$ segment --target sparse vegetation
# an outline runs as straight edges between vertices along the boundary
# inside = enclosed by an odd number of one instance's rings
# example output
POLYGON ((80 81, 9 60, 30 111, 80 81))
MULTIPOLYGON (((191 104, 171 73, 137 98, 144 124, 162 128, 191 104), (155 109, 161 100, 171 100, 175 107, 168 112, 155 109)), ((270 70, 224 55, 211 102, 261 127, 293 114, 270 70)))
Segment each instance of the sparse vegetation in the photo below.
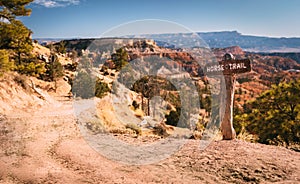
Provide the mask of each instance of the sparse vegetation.
POLYGON ((127 51, 123 48, 119 48, 116 52, 116 53, 112 55, 112 59, 115 65, 115 69, 119 71, 120 69, 121 71, 121 68, 128 64, 128 55, 127 51))
POLYGON ((64 45, 66 45, 64 41, 60 41, 62 42, 59 42, 59 45, 56 49, 58 53, 65 54, 66 52, 66 46, 64 45))
POLYGON ((62 65, 59 61, 57 56, 54 54, 50 56, 50 61, 46 66, 47 71, 46 72, 51 82, 52 81, 56 81, 58 78, 63 76, 64 74, 64 69, 62 65))
POLYGON ((14 81, 19 85, 26 91, 28 92, 30 90, 30 86, 28 85, 24 76, 20 75, 16 75, 14 78, 14 81))
POLYGON ((64 75, 64 69, 62 65, 59 61, 57 56, 54 54, 53 53, 50 57, 50 61, 46 66, 46 78, 50 80, 50 81, 54 81, 55 88, 55 92, 57 88, 57 80, 64 75))
POLYGON ((72 92, 76 97, 80 97, 84 99, 86 99, 91 98, 95 96, 95 81, 87 72, 83 71, 79 71, 73 82, 72 88, 72 92))
POLYGON ((45 65, 44 63, 36 62, 38 63, 34 62, 31 62, 27 63, 27 62, 16 66, 16 70, 21 74, 23 74, 31 76, 39 77, 43 75, 46 71, 45 65))
POLYGON ((180 108, 176 108, 176 111, 172 110, 172 112, 171 110, 169 114, 165 116, 166 120, 166 124, 174 126, 178 126, 177 125, 179 121, 181 110, 180 108))
POLYGON ((14 69, 14 63, 10 61, 9 60, 9 55, 8 51, 4 50, 0 50, 0 76, 2 75, 4 75, 2 74, 6 72, 14 69))
POLYGON ((170 134, 167 133, 166 127, 161 124, 156 124, 153 131, 155 135, 157 135, 162 137, 166 137, 170 134))
POLYGON ((94 97, 102 98, 103 97, 109 92, 110 92, 110 89, 107 83, 100 81, 102 80, 97 79, 95 80, 93 76, 84 71, 80 71, 77 75, 72 84, 72 90, 73 94, 77 97, 82 97, 80 98, 86 99, 94 97))
POLYGON ((137 101, 133 100, 132 105, 135 111, 137 108, 139 108, 139 103, 138 105, 137 101))
MULTIPOLYGON (((140 126, 134 123, 118 126, 118 121, 108 117, 113 116, 112 107, 106 104, 105 99, 98 104, 106 110, 103 117, 105 124, 96 119, 86 121, 84 125, 92 135, 107 131, 115 136, 129 142, 144 144, 148 142, 153 142, 165 137, 179 129, 171 126, 188 128, 188 119, 200 111, 189 111, 197 99, 187 93, 181 95, 170 82, 157 77, 148 76, 130 86, 136 93, 130 92, 132 102, 126 104, 134 111, 134 115, 142 120, 145 114, 139 108, 142 103, 137 93, 142 93, 145 101, 143 109, 150 114, 147 102, 150 98, 159 95, 165 101, 163 105, 165 107, 163 113, 166 113, 167 126, 163 123, 152 125, 142 126, 150 129, 143 132, 140 126)), ((256 182, 263 181, 263 176, 268 181, 272 182, 271 173, 275 176, 281 170, 279 178, 288 176, 293 165, 287 170, 284 158, 280 157, 281 161, 277 160, 280 164, 273 166, 270 162, 270 152, 280 150, 284 156, 291 153, 275 147, 247 143, 235 139, 234 141, 217 141, 212 143, 207 154, 199 154, 193 148, 198 146, 199 141, 191 141, 194 145, 169 158, 170 164, 183 169, 190 168, 192 172, 196 172, 204 166, 204 171, 209 171, 208 178, 215 172, 215 168, 211 169, 211 164, 217 162, 221 164, 217 169, 224 174, 219 176, 225 178, 229 182, 256 182), (254 153, 253 159, 254 167, 247 159, 247 154, 238 154, 245 151, 254 153), (235 164, 236 160, 227 158, 238 158, 244 162, 233 169, 229 167, 235 164), (273 167, 280 165, 279 169, 274 171, 273 167), (227 152, 224 158, 224 151, 227 152)), ((238 139, 254 142, 258 141, 269 144, 285 144, 293 147, 299 139, 299 98, 288 96, 292 94, 300 94, 296 83, 274 86, 269 95, 264 94, 254 102, 245 104, 246 90, 250 95, 256 93, 241 87, 237 89, 237 96, 236 100, 244 103, 235 117, 234 126, 238 135, 238 139)), ((8 148, 3 155, 21 158, 35 158, 38 154, 32 145, 38 141, 46 146, 42 150, 48 150, 44 139, 37 139, 41 135, 46 136, 49 132, 49 128, 62 135, 57 143, 57 137, 50 137, 56 149, 51 149, 51 153, 40 156, 55 164, 56 159, 48 158, 53 155, 60 159, 58 166, 79 170, 89 168, 91 163, 82 163, 83 157, 96 155, 90 152, 90 148, 82 145, 76 151, 68 152, 67 148, 71 148, 83 139, 74 135, 74 127, 56 117, 48 117, 50 122, 36 123, 40 118, 26 122, 26 128, 32 130, 25 134, 32 136, 32 140, 28 142, 22 138, 26 152, 22 152, 23 148, 16 151, 8 148), (78 153, 75 158, 71 155, 78 153), (67 162, 61 162, 64 158, 67 162), (80 165, 70 165, 75 163, 80 165)), ((93 76, 98 70, 91 67, 96 67, 91 58, 84 57, 76 71, 76 63, 65 66, 66 73, 72 73, 69 77, 73 79, 71 75, 76 75, 72 88, 74 95, 82 98, 103 97, 110 92, 108 81, 118 74, 115 70, 110 68, 99 73, 101 80, 93 76), (102 76, 106 72, 107 76, 102 76)), ((54 81, 63 74, 62 66, 56 57, 43 67, 42 63, 29 56, 22 55, 22 63, 14 65, 14 59, 9 59, 11 51, 3 50, 3 55, 0 55, 1 72, 6 72, 15 68, 21 73, 34 76, 47 75, 50 82, 54 81)), ((210 111, 216 112, 219 108, 218 104, 213 104, 208 84, 203 85, 200 80, 199 98, 201 118, 191 136, 195 139, 205 138, 208 134, 203 135, 209 116, 210 111)), ((25 89, 28 85, 22 75, 12 79, 25 89)), ((217 116, 209 126, 213 126, 221 120, 217 116)), ((87 175, 94 181, 93 168, 87 175)), ((103 164, 102 157, 97 157, 99 161, 94 166, 103 164)), ((48 103, 41 111, 48 111, 48 103)), ((125 82, 131 80, 130 78, 123 78, 125 82)), ((34 164, 30 164, 31 168, 36 169, 34 164)), ((62 109, 70 108, 69 104, 62 109)), ((166 174, 171 175, 172 169, 166 174)), ((52 88, 52 83, 46 82, 52 88)), ((163 178, 160 182, 169 180, 163 178)), ((298 156, 288 160, 290 162, 298 156)), ((13 139, 8 138, 8 143, 13 139)), ((7 132, 6 128, 1 132, 7 132)), ((60 109, 49 109, 59 111, 60 109)), ((16 126, 23 128, 20 124, 16 126)), ((122 67, 122 71, 127 70, 122 67)), ((49 144, 50 139, 46 139, 49 144)), ((49 178, 56 175, 52 174, 49 178)))
MULTIPOLYGON (((150 115, 150 111, 151 111, 150 107, 149 100, 150 99, 155 96, 161 96, 164 100, 169 102, 170 103, 175 106, 180 104, 180 100, 178 96, 172 94, 176 89, 174 85, 169 81, 161 77, 155 76, 145 76, 137 81, 131 86, 131 90, 141 94, 142 96, 142 110, 144 110, 147 115, 150 115), (147 105, 145 107, 144 103, 145 104, 147 105), (146 103, 143 102, 146 101, 146 103)), ((125 81, 129 81, 126 78, 125 81)))
POLYGON ((32 56, 33 44, 31 37, 32 32, 19 20, 18 21, 17 17, 22 16, 30 16, 31 10, 25 7, 34 0, 11 0, 9 1, 1 1, 0 16, 1 19, 0 24, 0 34, 1 66, 0 73, 14 69, 20 73, 33 76, 38 76, 42 75, 45 71, 44 64, 36 61, 35 56, 32 56))
POLYGON ((95 87, 95 96, 99 98, 101 98, 105 96, 109 91, 110 93, 110 89, 107 83, 103 82, 98 79, 96 82, 95 87))
POLYGON ((206 110, 206 112, 211 112, 212 98, 210 95, 206 95, 204 98, 201 94, 200 101, 200 107, 206 110))
POLYGON ((102 133, 106 130, 105 129, 103 125, 99 119, 94 119, 92 120, 91 120, 85 124, 86 128, 91 131, 95 134, 102 133))
POLYGON ((248 112, 241 113, 235 116, 235 120, 234 122, 236 131, 241 133, 244 129, 253 134, 258 136, 258 142, 269 144, 283 145, 289 147, 290 144, 299 144, 300 142, 300 80, 296 81, 293 81, 289 83, 281 83, 277 85, 273 85, 271 89, 265 92, 254 101, 250 103, 248 108, 248 112))
POLYGON ((252 80, 249 78, 237 78, 237 81, 241 84, 246 82, 250 82, 252 80))
POLYGON ((23 57, 25 60, 30 54, 33 48, 31 37, 30 39, 31 31, 27 28, 25 27, 21 21, 17 20, 12 20, 12 21, 8 23, 0 22, 0 34, 1 32, 0 39, 0 49, 4 49, 13 51, 12 59, 16 60, 16 64, 20 65, 23 61, 23 57))
POLYGON ((128 125, 127 123, 125 127, 132 130, 138 135, 140 135, 142 132, 141 128, 136 124, 134 123, 128 123, 128 125))

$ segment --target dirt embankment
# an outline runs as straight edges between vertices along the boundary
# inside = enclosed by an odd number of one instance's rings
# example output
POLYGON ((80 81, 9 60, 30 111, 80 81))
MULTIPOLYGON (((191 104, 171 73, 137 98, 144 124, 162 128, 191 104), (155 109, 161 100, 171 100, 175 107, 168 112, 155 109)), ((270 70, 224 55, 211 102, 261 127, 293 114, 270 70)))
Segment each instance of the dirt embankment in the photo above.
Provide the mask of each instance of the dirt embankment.
MULTIPOLYGON (((165 160, 149 165, 126 165, 109 160, 91 148, 81 135, 74 116, 71 100, 50 96, 54 100, 50 103, 43 99, 39 98, 37 94, 32 95, 28 94, 35 104, 28 104, 13 106, 5 111, 1 111, 0 122, 0 183, 125 183, 248 183, 300 183, 300 153, 291 151, 284 148, 251 143, 238 140, 228 141, 214 141, 203 151, 198 150, 199 140, 191 140, 180 150, 165 160), (17 108, 21 109, 14 112, 17 108)), ((17 91, 13 96, 2 97, 0 107, 5 110, 9 98, 18 99, 23 102, 25 93, 22 89, 16 86, 10 86, 7 95, 10 90, 17 91)), ((141 137, 129 137, 129 139, 144 139, 141 137)))

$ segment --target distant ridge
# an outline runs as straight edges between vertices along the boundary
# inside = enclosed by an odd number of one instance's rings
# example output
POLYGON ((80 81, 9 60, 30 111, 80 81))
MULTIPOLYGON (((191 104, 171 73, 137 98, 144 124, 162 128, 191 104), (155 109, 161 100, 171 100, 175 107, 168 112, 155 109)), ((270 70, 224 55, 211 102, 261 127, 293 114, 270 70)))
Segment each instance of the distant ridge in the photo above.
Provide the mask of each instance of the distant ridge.
POLYGON ((198 34, 202 39, 206 41, 209 46, 215 48, 221 48, 233 46, 240 46, 243 50, 253 52, 300 52, 300 38, 284 38, 286 37, 279 38, 259 36, 243 35, 236 31, 226 31, 222 32, 211 32, 203 33, 199 32, 198 34))
MULTIPOLYGON (((236 31, 224 31, 220 32, 196 32, 207 44, 211 48, 224 48, 233 46, 237 46, 241 47, 245 51, 251 52, 268 53, 275 53, 273 52, 282 53, 291 53, 300 52, 300 38, 295 37, 287 38, 284 37, 280 38, 268 37, 262 36, 258 36, 244 35, 236 31)), ((149 34, 144 36, 148 38, 153 38, 157 41, 159 45, 165 46, 168 44, 165 42, 160 42, 160 40, 177 39, 177 35, 191 34, 189 33, 181 33, 179 34, 172 33, 168 34, 149 34)), ((62 40, 84 40, 85 42, 88 40, 93 40, 96 38, 82 38, 84 39, 76 38, 65 39, 53 38, 38 38, 34 40, 36 40, 40 43, 44 45, 48 43, 58 42, 62 40)), ((172 45, 169 46, 172 47, 172 45)))

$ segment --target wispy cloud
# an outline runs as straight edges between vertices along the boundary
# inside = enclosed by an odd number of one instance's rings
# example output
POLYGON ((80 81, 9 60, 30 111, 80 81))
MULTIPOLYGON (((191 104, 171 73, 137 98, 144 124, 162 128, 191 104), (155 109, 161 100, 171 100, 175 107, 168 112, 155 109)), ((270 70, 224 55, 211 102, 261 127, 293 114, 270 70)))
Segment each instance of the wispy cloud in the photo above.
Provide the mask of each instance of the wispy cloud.
POLYGON ((80 2, 80 0, 34 0, 34 2, 32 3, 42 6, 49 8, 62 7, 63 7, 71 5, 78 5, 80 2))

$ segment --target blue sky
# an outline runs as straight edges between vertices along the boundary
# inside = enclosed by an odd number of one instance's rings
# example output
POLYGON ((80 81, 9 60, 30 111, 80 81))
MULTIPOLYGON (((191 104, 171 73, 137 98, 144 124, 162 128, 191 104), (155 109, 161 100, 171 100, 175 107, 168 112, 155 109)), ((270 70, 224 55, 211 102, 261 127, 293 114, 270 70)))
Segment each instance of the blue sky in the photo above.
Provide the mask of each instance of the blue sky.
POLYGON ((254 35, 278 37, 300 37, 300 15, 299 10, 300 4, 300 0, 201 0, 114 0, 110 1, 92 0, 36 0, 28 6, 32 9, 32 13, 30 17, 24 17, 20 19, 34 32, 33 38, 59 38, 90 37, 98 37, 104 32, 116 26, 130 21, 146 19, 158 19, 170 21, 178 23, 196 32, 225 31, 231 31, 236 30, 241 33, 247 35, 254 35))

